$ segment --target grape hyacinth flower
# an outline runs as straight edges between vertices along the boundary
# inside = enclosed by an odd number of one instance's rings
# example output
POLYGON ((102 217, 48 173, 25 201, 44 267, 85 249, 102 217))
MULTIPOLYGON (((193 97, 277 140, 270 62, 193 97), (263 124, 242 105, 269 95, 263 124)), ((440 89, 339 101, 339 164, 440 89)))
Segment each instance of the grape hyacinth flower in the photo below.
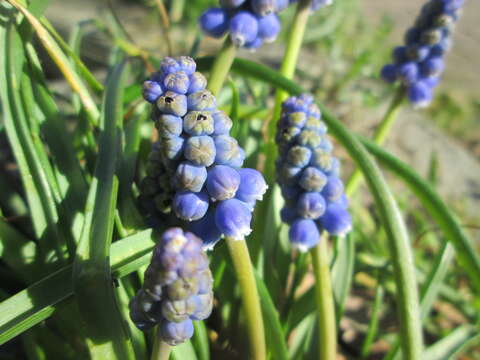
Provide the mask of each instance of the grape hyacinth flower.
POLYGON ((344 235, 351 230, 352 221, 348 209, 348 202, 344 193, 344 187, 339 175, 339 161, 331 154, 332 146, 326 135, 327 128, 321 119, 320 109, 313 103, 313 98, 309 95, 304 94, 297 97, 291 97, 282 104, 282 113, 278 125, 276 139, 279 149, 279 158, 277 162, 277 180, 280 185, 285 204, 281 212, 282 221, 290 225, 289 237, 292 245, 302 251, 306 251, 316 245, 320 238, 320 233, 323 229, 332 235, 344 235))
POLYGON ((147 167, 147 175, 142 184, 141 199, 147 211, 165 218, 166 214, 173 213, 188 229, 204 240, 204 248, 211 248, 224 236, 240 240, 251 232, 251 219, 256 201, 261 200, 268 187, 261 173, 253 169, 242 169, 245 153, 236 140, 229 135, 233 122, 224 112, 217 109, 215 97, 206 89, 207 81, 201 73, 197 72, 194 60, 188 57, 168 58, 162 61, 160 70, 144 83, 144 98, 153 104, 152 116, 159 134, 159 138, 150 155, 147 167))
POLYGON ((393 63, 385 65, 381 72, 382 78, 387 82, 391 83, 399 81, 405 86, 410 103, 416 107, 427 107, 433 98, 433 90, 438 85, 440 77, 444 70, 444 56, 451 46, 451 39, 454 26, 459 17, 463 0, 430 0, 423 7, 413 26, 405 33, 405 44, 394 49, 392 55, 393 63))
POLYGON ((208 259, 202 248, 202 241, 192 233, 186 232, 179 228, 171 228, 162 234, 153 251, 151 261, 145 273, 144 282, 142 287, 130 302, 130 318, 140 330, 145 331, 159 324, 158 337, 169 345, 177 345, 191 338, 193 334, 193 320, 204 320, 211 314, 213 303, 213 280, 211 272, 208 266, 208 259))
POLYGON ((228 33, 233 44, 238 47, 242 47, 253 51, 259 48, 265 43, 269 43, 275 41, 281 29, 281 25, 278 13, 288 7, 289 3, 288 0, 220 0, 220 7, 207 9, 200 17, 199 22, 201 28, 206 35, 216 38, 220 38, 228 33))

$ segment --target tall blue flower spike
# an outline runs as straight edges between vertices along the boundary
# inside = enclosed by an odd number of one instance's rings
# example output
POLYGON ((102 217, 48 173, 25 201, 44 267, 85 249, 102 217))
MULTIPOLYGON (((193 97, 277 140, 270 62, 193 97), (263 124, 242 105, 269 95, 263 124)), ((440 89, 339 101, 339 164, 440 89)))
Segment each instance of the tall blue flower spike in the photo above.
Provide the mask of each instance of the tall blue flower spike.
POLYGON ((208 259, 202 248, 202 241, 194 235, 179 228, 171 228, 161 235, 154 249, 150 263, 145 272, 144 283, 142 287, 130 302, 130 318, 140 330, 147 330, 159 324, 158 336, 161 340, 171 345, 177 345, 191 338, 193 334, 193 325, 192 320, 204 320, 211 314, 213 302, 213 280, 211 272, 208 266, 208 259))
MULTIPOLYGON (((220 8, 211 8, 205 11, 199 19, 200 26, 204 33, 215 38, 220 38, 227 34, 229 35, 233 43, 238 47, 242 47, 253 51, 259 48, 265 43, 269 43, 275 41, 281 29, 281 22, 277 14, 289 6, 289 0, 220 0, 220 8)), ((312 9, 320 7, 318 4, 326 2, 326 0, 315 0, 312 9)), ((157 89, 152 88, 151 92, 154 93, 157 89)))
POLYGON ((414 107, 424 107, 429 105, 433 97, 433 92, 444 70, 444 56, 451 46, 451 39, 455 24, 459 17, 464 0, 430 0, 423 7, 413 26, 406 32, 403 46, 396 47, 392 53, 393 63, 385 65, 382 69, 381 76, 388 83, 401 82, 406 88, 409 101, 414 107))
MULTIPOLYGON (((168 219, 168 214, 173 215, 184 225, 203 240, 205 248, 212 248, 223 235, 239 240, 251 232, 251 219, 256 201, 261 200, 267 189, 266 181, 257 170, 241 168, 245 158, 245 153, 236 140, 229 135, 233 123, 229 116, 216 108, 216 99, 206 88, 207 82, 203 75, 195 71, 195 62, 190 57, 168 58, 161 63, 160 70, 144 83, 144 98, 153 104, 152 118, 159 133, 159 140, 154 144, 147 166, 147 177, 143 180, 141 188, 141 202, 152 226, 159 224, 159 218, 168 219)), ((240 2, 223 2, 231 6, 240 2)))
POLYGON ((302 251, 306 251, 317 244, 320 238, 320 232, 324 230, 333 235, 343 236, 350 231, 352 223, 344 190, 343 184, 339 177, 339 161, 331 154, 332 146, 326 135, 327 128, 321 119, 320 109, 313 103, 313 98, 309 95, 304 94, 297 97, 291 97, 283 103, 281 117, 278 123, 276 139, 279 150, 279 158, 276 165, 277 169, 277 180, 281 188, 282 194, 285 200, 285 205, 281 212, 282 221, 290 225, 289 237, 292 245, 302 251))

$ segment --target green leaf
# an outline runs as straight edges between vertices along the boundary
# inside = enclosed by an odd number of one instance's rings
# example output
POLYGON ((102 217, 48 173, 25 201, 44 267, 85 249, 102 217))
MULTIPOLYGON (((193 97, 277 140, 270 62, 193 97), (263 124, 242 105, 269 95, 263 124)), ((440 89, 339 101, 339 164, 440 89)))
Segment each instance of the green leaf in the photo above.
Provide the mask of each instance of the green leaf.
MULTIPOLYGON (((58 43, 62 49, 71 59, 77 70, 77 73, 82 76, 90 87, 95 93, 100 95, 104 89, 103 85, 98 81, 82 61, 75 51, 71 49, 69 45, 65 42, 61 36, 44 16, 41 19, 41 23, 50 33, 58 43)), ((73 41, 79 45, 83 34, 81 28, 84 23, 81 23, 75 27, 74 32, 72 36, 74 36, 73 41)))
POLYGON ((0 217, 0 258, 17 273, 21 275, 22 279, 28 282, 41 275, 44 271, 38 263, 37 255, 37 245, 32 241, 26 238, 14 228, 9 225, 4 218, 0 217))
POLYGON ((121 156, 119 172, 119 208, 123 223, 127 230, 132 230, 144 227, 144 221, 137 208, 132 188, 136 171, 142 137, 141 131, 143 125, 149 114, 147 110, 146 104, 141 104, 133 116, 125 126, 125 144, 121 156))
POLYGON ((32 14, 16 0, 9 0, 7 1, 20 11, 25 17, 36 32, 38 37, 52 59, 57 65, 74 92, 78 93, 90 121, 94 124, 98 123, 99 113, 98 108, 89 93, 84 84, 75 71, 69 61, 56 42, 36 17, 32 14))
MULTIPOLYGON (((54 313, 57 304, 73 295, 72 278, 72 266, 68 265, 34 284, 22 291, 0 303, 0 345, 4 343, 40 322, 46 319, 54 313)), ((151 238, 151 230, 146 230, 116 242, 112 245, 111 260, 112 273, 125 276, 148 263, 150 257, 145 257, 146 252, 150 254, 154 244, 151 238), (129 266, 132 262, 136 263, 136 269, 129 266), (143 258, 143 263, 137 262, 137 258, 143 258), (129 271, 125 270, 131 267, 129 271)))
POLYGON ((332 286, 335 299, 336 310, 335 308, 337 327, 343 315, 345 304, 351 287, 354 271, 355 239, 354 234, 350 234, 345 237, 337 237, 336 242, 336 251, 337 255, 334 262, 331 272, 332 272, 332 286))
POLYGON ((370 353, 371 346, 374 342, 378 332, 379 321, 380 319, 380 314, 383 302, 384 294, 384 290, 380 282, 377 286, 375 293, 375 298, 370 317, 370 321, 368 327, 367 333, 364 341, 363 342, 361 352, 362 358, 367 358, 370 353))
POLYGON ((373 155, 389 170, 402 179, 405 183, 417 197, 430 215, 438 224, 447 238, 455 248, 457 257, 460 264, 469 276, 470 280, 477 290, 480 291, 480 259, 472 243, 455 216, 439 196, 427 182, 407 165, 378 146, 363 138, 359 138, 362 142, 373 155))
POLYGON ((450 266, 452 264, 455 252, 452 244, 447 242, 446 242, 439 253, 435 258, 434 263, 425 283, 422 288, 421 293, 421 316, 422 320, 426 319, 431 310, 434 303, 439 294, 441 285, 445 279, 450 266))
POLYGON ((208 338, 207 329, 203 321, 194 321, 194 335, 192 339, 192 342, 196 350, 199 360, 209 360, 210 358, 209 342, 208 338))
POLYGON ((118 180, 116 176, 117 162, 121 149, 121 130, 123 122, 123 109, 122 104, 124 81, 128 75, 124 61, 113 69, 109 77, 104 98, 100 126, 99 154, 97 160, 95 172, 90 188, 85 211, 85 223, 74 264, 74 273, 73 277, 74 289, 81 314, 86 326, 86 331, 93 345, 90 347, 92 358, 105 359, 114 354, 119 358, 133 358, 133 351, 128 329, 120 313, 115 295, 112 276, 109 264, 110 246, 112 241, 115 211, 118 187, 118 180))
POLYGON ((172 352, 171 354, 174 360, 186 360, 184 359, 193 360, 197 360, 197 356, 190 340, 185 342, 172 348, 172 352))
POLYGON ((20 99, 20 84, 24 55, 22 44, 18 34, 10 23, 0 29, 1 44, 0 77, 0 96, 4 109, 4 119, 7 135, 17 162, 30 209, 30 214, 34 227, 36 237, 43 240, 43 245, 55 250, 57 256, 60 260, 64 260, 63 239, 57 227, 58 216, 54 198, 50 184, 51 180, 41 165, 38 153, 40 149, 35 147, 28 126, 25 112, 20 99))
POLYGON ((429 347, 424 351, 423 359, 428 360, 437 360, 456 359, 458 354, 470 346, 478 345, 480 340, 479 329, 470 325, 461 325, 450 333, 450 334, 429 347))
POLYGON ((288 359, 288 351, 278 313, 267 289, 267 288, 257 272, 255 272, 255 276, 258 290, 261 302, 262 311, 262 315, 264 319, 265 329, 265 333, 267 344, 267 349, 271 352, 273 359, 284 360, 288 359))
POLYGON ((55 309, 53 305, 61 301, 72 294, 72 290, 71 273, 72 267, 68 266, 43 279, 26 289, 7 299, 0 304, 0 344, 2 344, 52 315, 55 309))
POLYGON ((236 85, 235 84, 230 78, 228 82, 232 92, 232 97, 231 102, 230 113, 229 115, 232 120, 234 124, 236 124, 238 120, 240 101, 240 97, 239 92, 236 85))

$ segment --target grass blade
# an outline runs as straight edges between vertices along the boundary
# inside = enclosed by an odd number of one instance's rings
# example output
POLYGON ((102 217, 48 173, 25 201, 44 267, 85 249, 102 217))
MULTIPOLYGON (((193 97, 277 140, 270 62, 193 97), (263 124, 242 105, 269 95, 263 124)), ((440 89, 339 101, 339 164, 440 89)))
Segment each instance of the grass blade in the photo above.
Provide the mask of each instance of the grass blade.
MULTIPOLYGON (((73 295, 73 288, 71 284, 72 272, 73 266, 69 265, 59 270, 55 273, 50 275, 24 290, 11 297, 0 304, 0 345, 1 345, 26 330, 49 317, 55 310, 56 305, 63 300, 73 295), (29 294, 38 294, 34 301, 29 294), (50 294, 51 289, 55 289, 54 293, 50 294)), ((151 254, 151 250, 154 244, 151 238, 151 230, 146 230, 116 242, 112 245, 111 260, 110 265, 114 274, 121 274, 121 276, 125 276, 141 267, 149 262, 151 254), (130 263, 136 263, 135 269, 130 266, 130 263), (137 261, 139 258, 144 260, 141 262, 137 261)))
POLYGON ((462 228, 455 216, 434 190, 428 182, 415 172, 407 165, 378 146, 361 137, 362 142, 373 155, 389 170, 402 179, 405 183, 417 197, 430 215, 438 224, 447 238, 455 248, 458 260, 469 276, 470 280, 477 290, 480 291, 480 259, 469 238, 462 228))
POLYGON ((44 272, 37 262, 37 245, 32 241, 26 238, 14 228, 10 226, 4 218, 0 217, 0 257, 5 263, 19 274, 20 274, 23 280, 30 282, 36 277, 40 276, 44 272))
POLYGON ((209 360, 210 358, 209 340, 208 339, 206 324, 202 321, 194 321, 194 335, 191 341, 194 345, 194 346, 197 351, 198 359, 201 360, 209 360))
POLYGON ((130 358, 134 355, 128 330, 119 310, 113 286, 111 270, 109 266, 110 248, 113 234, 114 218, 118 187, 118 180, 116 176, 117 162, 121 147, 121 136, 120 131, 123 121, 123 110, 122 103, 124 83, 127 75, 125 63, 120 63, 113 70, 109 77, 104 100, 100 125, 101 133, 99 143, 99 152, 94 177, 91 184, 87 200, 85 224, 74 264, 74 289, 81 314, 85 321, 87 332, 94 346, 90 346, 92 358, 102 359, 109 358, 113 353, 119 358, 130 358))
POLYGON ((469 346, 477 344, 480 339, 478 328, 468 325, 462 325, 454 330, 447 336, 425 350, 424 357, 425 360, 438 360, 455 359, 457 354, 469 346))
POLYGON ((52 37, 36 17, 34 16, 16 0, 6 0, 22 13, 31 25, 35 31, 42 44, 58 67, 71 87, 79 96, 90 121, 94 124, 98 124, 99 113, 98 109, 94 101, 88 92, 84 84, 72 67, 68 59, 52 37))
POLYGON ((278 313, 265 284, 257 273, 255 271, 255 276, 258 290, 261 301, 262 313, 264 319, 266 340, 268 350, 271 352, 273 359, 284 360, 288 360, 288 351, 278 313))
POLYGON ((57 227, 58 216, 54 198, 48 177, 38 157, 37 149, 34 145, 27 123, 26 115, 22 106, 20 96, 20 82, 23 64, 24 52, 19 36, 10 23, 0 29, 1 42, 0 77, 0 95, 4 109, 4 119, 7 135, 19 168, 30 211, 31 218, 37 238, 48 242, 49 248, 54 249, 59 260, 64 259, 64 252, 62 248, 63 241, 57 227))
POLYGON ((68 266, 43 279, 26 289, 7 299, 0 304, 0 345, 25 331, 52 315, 55 310, 54 304, 58 303, 72 294, 72 290, 71 273, 72 267, 68 266))
MULTIPOLYGON (((46 28, 58 43, 64 52, 71 58, 73 63, 76 67, 78 73, 84 78, 86 82, 95 93, 100 95, 104 90, 103 86, 94 76, 82 61, 78 55, 70 47, 63 39, 59 33, 55 29, 45 17, 42 17, 40 21, 42 25, 46 28)), ((81 28, 77 28, 75 34, 81 37, 82 33, 80 29, 81 28)))
POLYGON ((347 297, 350 292, 354 271, 355 240, 354 235, 350 234, 344 238, 340 237, 336 239, 337 247, 336 251, 337 255, 334 262, 331 272, 332 272, 332 284, 336 307, 335 311, 336 315, 337 327, 342 317, 347 297))

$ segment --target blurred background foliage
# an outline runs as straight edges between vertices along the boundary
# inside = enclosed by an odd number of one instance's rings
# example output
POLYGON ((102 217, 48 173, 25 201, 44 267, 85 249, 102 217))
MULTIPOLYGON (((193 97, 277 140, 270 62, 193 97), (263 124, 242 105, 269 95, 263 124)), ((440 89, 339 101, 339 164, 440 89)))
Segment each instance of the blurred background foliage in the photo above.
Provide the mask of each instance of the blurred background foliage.
MULTIPOLYGON (((126 145, 120 156, 119 197, 115 214, 114 239, 130 239, 127 244, 143 244, 131 268, 120 250, 111 256, 115 259, 114 274, 125 274, 116 293, 125 305, 138 287, 151 245, 134 200, 154 134, 147 107, 140 98, 141 83, 168 52, 166 29, 158 8, 159 0, 73 1, 52 0, 42 21, 44 27, 56 29, 74 53, 67 52, 58 37, 56 41, 70 59, 70 65, 89 86, 93 101, 100 104, 108 71, 126 56, 130 61, 123 96, 116 101, 124 110, 123 137, 126 145), (72 61, 77 55, 99 80, 88 79, 78 61, 72 61)), ((406 1, 404 9, 390 1, 380 6, 378 1, 338 0, 330 7, 314 14, 310 20, 297 76, 299 83, 313 92, 354 131, 369 136, 393 94, 393 89, 380 82, 378 73, 404 28, 410 24, 418 6, 417 1, 406 1)), ((386 148, 412 166, 434 187, 458 214, 463 228, 474 239, 477 250, 480 243, 480 161, 480 83, 475 73, 467 83, 470 69, 457 60, 457 49, 464 57, 471 41, 480 43, 480 35, 467 10, 464 23, 462 18, 457 43, 450 57, 445 81, 430 108, 419 113, 405 108, 386 148)), ((32 47, 25 47, 29 63, 39 77, 22 80, 23 88, 29 88, 29 81, 44 85, 51 94, 43 105, 39 99, 29 111, 44 121, 33 123, 32 148, 41 147, 47 172, 52 171, 57 188, 52 196, 59 205, 60 229, 78 241, 88 187, 91 183, 99 150, 96 144, 100 133, 77 93, 72 93, 64 77, 35 36, 32 47), (64 194, 73 180, 77 193, 64 194), (55 116, 54 126, 45 120, 55 116), (75 207, 68 209, 70 198, 75 207)), ((339 345, 343 358, 394 358, 397 328, 393 301, 394 285, 385 234, 368 191, 359 191, 351 203, 356 229, 351 235, 357 249, 347 252, 342 243, 335 242, 334 258, 351 265, 350 273, 345 276, 334 271, 334 279, 352 282, 339 327, 339 345)), ((406 219, 413 243, 419 280, 425 285, 433 274, 439 276, 436 300, 424 322, 427 345, 433 345, 428 359, 480 359, 478 329, 480 294, 474 292, 463 269, 453 261, 453 249, 446 244, 444 235, 416 199, 392 175, 389 179, 406 219)), ((39 256, 33 248, 43 240, 36 240, 35 225, 28 207, 29 190, 25 191, 21 184, 22 175, 7 138, 5 120, 0 122, 0 189, 0 255, 1 299, 5 299, 61 267, 54 253, 43 254, 42 266, 36 268, 31 256, 39 256), (6 240, 20 241, 9 251, 6 240), (25 271, 24 261, 33 266, 25 271), (24 273, 15 270, 20 263, 24 273)), ((312 358, 314 331, 313 310, 308 303, 312 282, 303 256, 293 256, 296 278, 290 280, 290 254, 284 226, 279 226, 280 242, 273 251, 277 267, 264 280, 288 338, 291 358, 300 359, 312 358)), ((243 341, 239 334, 239 300, 230 266, 224 264, 229 255, 221 245, 211 260, 216 276, 216 297, 223 300, 207 323, 208 330, 196 329, 194 340, 174 353, 176 359, 205 359, 202 347, 208 337, 213 358, 242 358, 243 341)), ((46 310, 54 312, 54 316, 39 323, 0 347, 0 359, 87 359, 87 344, 76 329, 78 318, 72 296, 46 310)), ((232 74, 231 81, 221 94, 220 105, 236 119, 234 132, 249 155, 246 166, 262 166, 261 137, 264 119, 272 105, 271 86, 244 76, 232 74)), ((203 9, 215 4, 214 0, 165 0, 171 23, 168 31, 174 55, 201 56, 215 53, 221 45, 219 41, 205 38, 199 33, 196 20, 203 9)), ((277 41, 256 53, 241 52, 239 56, 255 60, 277 69, 281 60, 284 41, 277 41)), ((60 271, 55 278, 58 294, 71 293, 70 273, 60 271)), ((135 354, 144 354, 152 341, 133 329, 135 354)), ((337 154, 343 159, 345 179, 351 173, 352 163, 337 145, 337 154)), ((258 244, 267 234, 257 225, 250 243, 258 244)), ((288 24, 293 16, 293 8, 281 15, 283 23, 288 24)), ((284 24, 281 40, 285 38, 289 26, 284 24)), ((478 63, 478 49, 469 55, 478 63)), ((480 7, 470 0, 472 13, 480 7)))

